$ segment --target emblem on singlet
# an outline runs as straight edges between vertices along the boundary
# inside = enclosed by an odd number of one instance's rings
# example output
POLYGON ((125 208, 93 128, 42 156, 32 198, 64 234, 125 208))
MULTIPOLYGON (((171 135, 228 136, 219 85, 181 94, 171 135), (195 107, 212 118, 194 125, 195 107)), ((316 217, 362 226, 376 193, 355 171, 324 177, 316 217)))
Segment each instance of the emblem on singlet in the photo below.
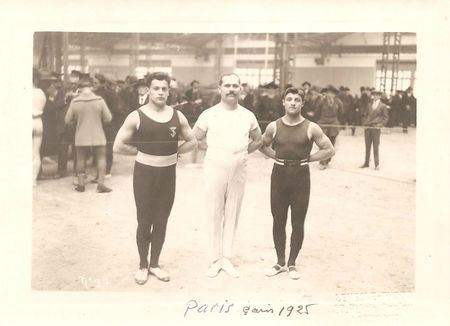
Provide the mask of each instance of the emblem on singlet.
POLYGON ((170 131, 170 135, 173 139, 176 135, 176 127, 169 127, 170 131))

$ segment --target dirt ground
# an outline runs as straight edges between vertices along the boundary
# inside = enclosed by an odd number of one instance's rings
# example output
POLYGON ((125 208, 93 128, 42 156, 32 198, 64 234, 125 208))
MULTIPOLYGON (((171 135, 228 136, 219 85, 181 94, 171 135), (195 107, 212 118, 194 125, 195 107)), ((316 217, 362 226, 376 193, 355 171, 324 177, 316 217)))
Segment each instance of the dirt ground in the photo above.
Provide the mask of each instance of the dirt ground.
MULTIPOLYGON (((415 150, 416 146, 415 129, 404 135, 399 129, 382 134, 380 150, 381 170, 359 169, 364 157, 364 141, 361 129, 353 138, 348 128, 338 136, 335 155, 328 170, 320 171, 316 163, 311 164, 312 187, 309 211, 306 219, 304 243, 297 262, 302 279, 294 282, 284 273, 272 278, 264 277, 264 269, 275 263, 275 252, 273 247, 269 198, 270 177, 272 162, 258 152, 250 156, 247 185, 235 243, 235 262, 241 273, 240 279, 233 279, 222 272, 217 278, 209 279, 204 274, 208 265, 205 248, 206 242, 202 167, 188 168, 190 153, 181 158, 177 170, 177 191, 174 205, 169 221, 166 239, 160 262, 171 274, 171 282, 164 283, 151 276, 145 285, 139 287, 132 276, 138 266, 138 255, 135 241, 136 219, 132 187, 133 157, 116 156, 111 178, 106 184, 114 189, 110 194, 96 194, 94 184, 88 185, 85 194, 73 191, 72 176, 56 180, 41 180, 33 192, 32 241, 32 288, 37 290, 92 291, 127 291, 179 293, 218 291, 222 293, 267 293, 274 292, 286 294, 321 292, 346 293, 390 292, 409 292, 414 290, 415 226, 415 150)), ((52 175, 56 167, 54 162, 45 162, 45 174, 52 175)))

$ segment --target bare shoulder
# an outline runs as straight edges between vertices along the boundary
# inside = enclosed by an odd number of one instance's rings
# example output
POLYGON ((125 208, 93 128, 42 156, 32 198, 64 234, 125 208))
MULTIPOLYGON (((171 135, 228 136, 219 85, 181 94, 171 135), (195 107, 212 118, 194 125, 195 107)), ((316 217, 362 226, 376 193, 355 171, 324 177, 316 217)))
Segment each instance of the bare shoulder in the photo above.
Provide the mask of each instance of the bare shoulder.
POLYGON ((123 124, 126 128, 137 128, 140 121, 139 114, 137 110, 134 110, 127 116, 123 124))
POLYGON ((265 134, 273 136, 275 134, 276 130, 276 121, 273 121, 269 123, 266 128, 265 133, 265 134))
POLYGON ((324 134, 322 129, 321 128, 317 123, 310 121, 308 127, 308 134, 310 139, 317 139, 321 138, 323 134, 324 134))

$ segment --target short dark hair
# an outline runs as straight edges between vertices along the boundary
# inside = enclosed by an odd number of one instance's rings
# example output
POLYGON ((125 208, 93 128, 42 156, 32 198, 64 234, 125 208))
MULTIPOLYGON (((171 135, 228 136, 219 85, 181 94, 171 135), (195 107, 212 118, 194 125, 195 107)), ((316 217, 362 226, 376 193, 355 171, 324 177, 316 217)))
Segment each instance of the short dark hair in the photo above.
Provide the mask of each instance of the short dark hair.
POLYGON ((88 87, 92 87, 93 81, 91 77, 84 77, 80 79, 79 86, 81 88, 88 87))
POLYGON ((234 76, 238 77, 239 83, 240 85, 240 77, 235 73, 225 73, 227 74, 223 74, 220 78, 219 81, 219 85, 222 85, 223 81, 223 78, 226 76, 230 76, 234 75, 234 76))
POLYGON ((147 78, 146 79, 147 85, 150 86, 153 80, 155 80, 166 81, 169 86, 170 84, 170 80, 171 80, 170 76, 166 73, 162 72, 156 72, 149 74, 147 78))
POLYGON ((283 100, 289 94, 298 94, 302 99, 303 102, 305 96, 303 91, 298 89, 294 87, 290 87, 286 89, 283 96, 283 100))
POLYGON ((302 83, 302 86, 309 85, 311 88, 311 84, 307 81, 306 81, 302 83))
POLYGON ((200 84, 200 82, 196 80, 193 80, 190 84, 191 88, 195 83, 200 84))

